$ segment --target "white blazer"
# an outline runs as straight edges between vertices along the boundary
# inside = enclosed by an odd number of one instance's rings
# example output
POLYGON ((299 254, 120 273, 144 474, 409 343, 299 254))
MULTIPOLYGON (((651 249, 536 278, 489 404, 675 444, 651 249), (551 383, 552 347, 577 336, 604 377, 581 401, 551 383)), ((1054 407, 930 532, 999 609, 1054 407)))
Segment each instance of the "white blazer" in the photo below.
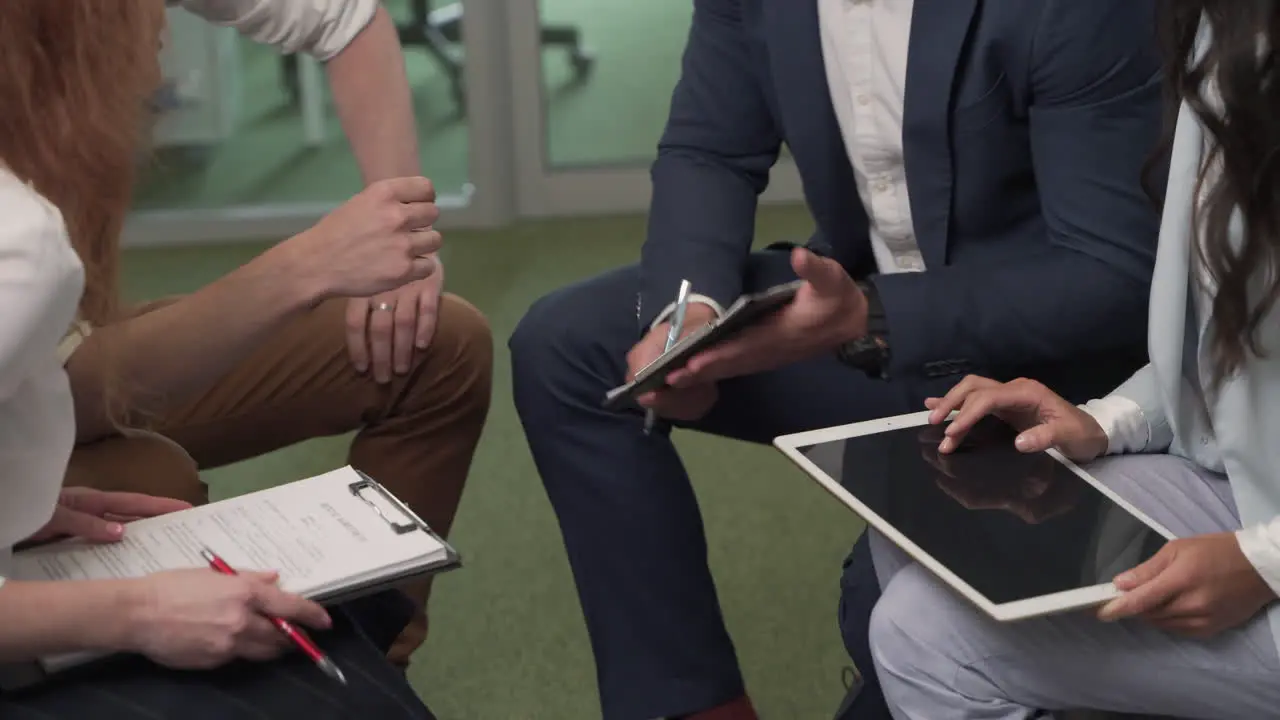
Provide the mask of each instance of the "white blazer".
MULTIPOLYGON (((1267 357, 1249 357, 1238 372, 1225 380, 1215 396, 1208 392, 1212 373, 1209 291, 1197 279, 1193 223, 1197 178, 1205 158, 1206 132, 1194 112, 1184 104, 1178 118, 1149 307, 1149 362, 1102 403, 1131 409, 1103 420, 1114 451, 1167 452, 1190 459, 1206 469, 1227 474, 1244 528, 1237 533, 1243 551, 1272 589, 1280 593, 1280 440, 1275 433, 1280 432, 1280 308, 1273 309, 1260 328, 1259 339, 1267 357)), ((1280 603, 1268 610, 1273 630, 1280 648, 1280 603)))

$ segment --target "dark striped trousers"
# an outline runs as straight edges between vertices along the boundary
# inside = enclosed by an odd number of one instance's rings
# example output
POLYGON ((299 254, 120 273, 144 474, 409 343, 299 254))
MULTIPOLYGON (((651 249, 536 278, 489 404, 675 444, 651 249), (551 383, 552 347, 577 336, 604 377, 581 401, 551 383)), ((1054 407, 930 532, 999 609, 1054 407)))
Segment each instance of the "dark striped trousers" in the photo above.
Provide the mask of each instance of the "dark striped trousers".
POLYGON ((235 663, 215 671, 189 672, 168 670, 139 657, 125 657, 84 667, 38 687, 15 693, 0 693, 0 720, 294 720, 348 720, 435 720, 407 683, 402 672, 387 661, 384 654, 409 619, 413 607, 405 596, 395 591, 370 596, 333 608, 334 629, 313 637, 343 669, 350 685, 343 687, 324 676, 299 652, 272 663, 235 663))

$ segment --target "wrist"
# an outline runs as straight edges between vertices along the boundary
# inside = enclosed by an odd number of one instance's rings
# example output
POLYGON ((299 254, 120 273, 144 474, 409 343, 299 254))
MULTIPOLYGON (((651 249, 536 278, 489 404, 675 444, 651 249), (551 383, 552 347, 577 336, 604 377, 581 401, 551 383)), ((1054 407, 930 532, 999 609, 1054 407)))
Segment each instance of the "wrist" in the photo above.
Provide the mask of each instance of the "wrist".
POLYGON ((718 314, 715 309, 707 305, 701 303, 689 304, 686 310, 682 330, 689 328, 695 328, 713 322, 718 318, 718 314))
MULTIPOLYGON (((689 327, 714 321, 724 315, 724 309, 710 297, 694 293, 688 297, 683 327, 689 327)), ((660 326, 669 326, 677 308, 677 303, 673 302, 663 308, 649 324, 650 329, 656 328, 660 326)))
POLYGON ((835 329, 837 335, 835 345, 839 346, 862 338, 867 335, 869 319, 869 309, 865 298, 860 297, 860 301, 855 305, 853 311, 848 313, 836 324, 835 329))
POLYGON ((153 604, 148 583, 142 578, 103 582, 101 606, 104 614, 98 623, 97 637, 90 638, 101 650, 133 652, 141 652, 145 630, 150 624, 149 620, 153 604))
POLYGON ((78 600, 73 604, 63 606, 66 618, 62 627, 68 632, 65 641, 55 644, 95 652, 135 652, 140 648, 141 629, 145 624, 147 601, 143 583, 137 580, 101 580, 97 581, 76 581, 65 586, 78 600))
POLYGON ((873 335, 882 340, 887 336, 887 330, 885 312, 876 286, 868 282, 857 282, 852 284, 851 296, 848 305, 851 309, 843 315, 837 329, 839 336, 839 344, 843 345, 863 338, 869 335, 873 335))
POLYGON ((275 300, 280 308, 290 312, 313 308, 325 300, 334 297, 330 275, 313 256, 297 246, 308 244, 302 241, 311 230, 307 230, 271 248, 241 270, 252 274, 256 281, 267 283, 278 296, 275 300))
POLYGON ((1106 431, 1093 416, 1086 413, 1090 421, 1086 424, 1086 434, 1091 452, 1097 457, 1101 457, 1107 455, 1111 449, 1111 439, 1106 431))

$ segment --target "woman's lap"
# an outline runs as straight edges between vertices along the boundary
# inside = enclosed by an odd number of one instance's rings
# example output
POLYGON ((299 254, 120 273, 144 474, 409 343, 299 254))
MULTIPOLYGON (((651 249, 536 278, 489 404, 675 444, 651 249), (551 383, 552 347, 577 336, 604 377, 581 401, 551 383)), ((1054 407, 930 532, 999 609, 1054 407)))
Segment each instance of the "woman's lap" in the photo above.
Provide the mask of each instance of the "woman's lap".
POLYGON ((287 720, 297 717, 320 720, 374 717, 389 720, 432 720, 432 716, 402 676, 385 658, 386 649, 406 622, 413 607, 397 592, 388 592, 343 605, 335 617, 335 629, 315 638, 344 671, 350 685, 340 686, 322 674, 306 658, 296 654, 272 663, 238 663, 210 672, 185 672, 163 669, 140 658, 124 658, 70 674, 34 691, 0 696, 0 717, 16 720, 55 719, 136 720, 166 718, 189 720, 287 720))
MULTIPOLYGON (((871 547, 885 590, 872 618, 871 643, 886 696, 905 718, 979 717, 1006 720, 1035 717, 1034 709, 1085 708, 1166 714, 1184 717, 1263 717, 1280 705, 1280 661, 1266 616, 1205 643, 1171 636, 1140 622, 1102 623, 1086 612, 1008 623, 997 622, 972 606, 882 538, 873 535, 871 547)), ((1224 478, 1200 474, 1183 461, 1165 456, 1140 456, 1103 460, 1088 469, 1104 484, 1179 537, 1238 529, 1234 504, 1224 478)))

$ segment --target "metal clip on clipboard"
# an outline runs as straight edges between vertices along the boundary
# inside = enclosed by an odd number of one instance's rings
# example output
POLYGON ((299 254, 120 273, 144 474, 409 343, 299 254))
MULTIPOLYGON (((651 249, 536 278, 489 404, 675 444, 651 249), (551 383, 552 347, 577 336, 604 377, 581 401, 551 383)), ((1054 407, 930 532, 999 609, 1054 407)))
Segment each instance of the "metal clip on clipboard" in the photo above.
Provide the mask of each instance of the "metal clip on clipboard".
POLYGON ((413 511, 398 498, 379 483, 361 471, 355 470, 361 479, 351 483, 348 487, 353 496, 357 497, 367 505, 398 535, 402 535, 417 531, 422 531, 438 538, 437 534, 413 511), (380 497, 397 513, 401 514, 406 522, 397 522, 375 501, 374 497, 380 497))
POLYGON ((432 575, 462 567, 462 558, 451 545, 397 497, 378 482, 362 472, 355 470, 360 479, 349 484, 348 488, 352 495, 365 503, 398 537, 420 531, 435 539, 444 547, 446 554, 442 563, 420 571, 413 571, 387 577, 381 582, 361 588, 353 592, 336 592, 332 594, 317 596, 312 599, 326 603, 336 603, 373 593, 379 590, 398 587, 400 583, 424 575, 432 575), (379 503, 379 499, 385 502, 392 512, 403 517, 404 521, 399 522, 388 514, 387 509, 379 503))
POLYGON ((386 523, 396 535, 403 535, 418 531, 423 532, 440 542, 447 551, 448 563, 433 571, 433 573, 462 566, 462 558, 452 546, 402 501, 378 482, 359 470, 355 470, 361 479, 349 484, 348 487, 353 496, 361 500, 386 523), (391 510, 404 518, 404 522, 398 522, 387 514, 386 510, 376 501, 377 497, 385 501, 391 510))

